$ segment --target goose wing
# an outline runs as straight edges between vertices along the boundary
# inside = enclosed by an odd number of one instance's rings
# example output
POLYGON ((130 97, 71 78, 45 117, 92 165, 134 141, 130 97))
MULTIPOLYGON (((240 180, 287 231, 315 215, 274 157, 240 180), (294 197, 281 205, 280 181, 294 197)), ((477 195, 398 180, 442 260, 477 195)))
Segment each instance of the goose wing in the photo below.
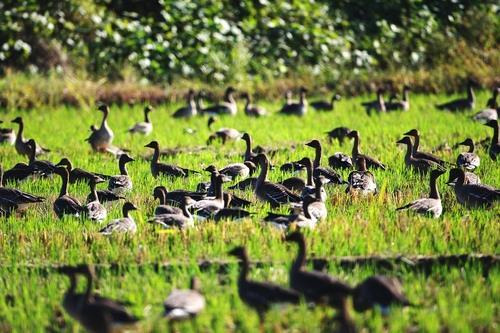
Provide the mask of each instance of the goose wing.
POLYGON ((361 154, 357 155, 364 158, 366 162, 366 166, 369 168, 379 169, 386 170, 386 166, 382 163, 376 159, 366 155, 361 154))
POLYGON ((276 184, 268 182, 262 183, 261 194, 266 200, 274 205, 279 205, 284 204, 290 202, 299 202, 301 201, 300 197, 293 193, 284 186, 280 184, 276 184))

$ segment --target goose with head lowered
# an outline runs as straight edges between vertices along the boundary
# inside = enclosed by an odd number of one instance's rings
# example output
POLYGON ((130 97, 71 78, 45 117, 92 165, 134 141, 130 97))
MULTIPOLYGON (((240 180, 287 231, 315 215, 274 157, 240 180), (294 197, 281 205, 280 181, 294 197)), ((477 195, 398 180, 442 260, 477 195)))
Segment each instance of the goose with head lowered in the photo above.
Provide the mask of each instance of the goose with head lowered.
POLYGON ((307 113, 307 109, 308 105, 306 98, 307 89, 301 86, 300 91, 300 98, 298 103, 295 103, 285 104, 279 112, 281 114, 288 115, 292 115, 303 116, 307 113))
POLYGON ((480 164, 480 159, 478 155, 474 153, 475 147, 473 140, 468 138, 458 144, 459 145, 466 146, 469 148, 467 152, 460 153, 457 158, 457 166, 463 168, 467 170, 472 171, 477 168, 480 164))
POLYGON ((321 144, 319 140, 315 139, 305 144, 306 146, 311 147, 315 149, 315 158, 313 162, 313 167, 314 173, 323 177, 328 183, 333 184, 342 184, 343 182, 342 177, 336 172, 332 169, 325 167, 321 167, 322 148, 321 144))
POLYGON ((383 89, 379 88, 376 93, 377 96, 375 100, 367 102, 363 102, 362 105, 365 109, 366 113, 370 116, 373 110, 374 111, 378 113, 385 113, 386 109, 384 100, 383 95, 383 89))
POLYGON ((340 143, 342 145, 345 139, 352 130, 349 128, 345 127, 341 126, 343 127, 337 127, 327 132, 326 133, 330 143, 335 139, 339 141, 339 145, 340 143))
POLYGON ((387 314, 390 306, 398 305, 399 306, 410 306, 412 305, 408 300, 404 293, 401 282, 397 279, 398 278, 380 275, 375 275, 367 278, 357 285, 352 292, 352 296, 354 309, 358 312, 363 312, 377 306, 381 308, 383 314, 387 314))
POLYGON ((264 221, 269 223, 273 226, 281 230, 286 230, 293 226, 300 228, 307 228, 312 229, 317 225, 318 219, 310 214, 310 205, 316 201, 315 197, 310 196, 306 196, 302 201, 300 211, 289 214, 281 214, 277 213, 269 212, 264 219, 264 221))
POLYGON ((26 209, 28 205, 43 202, 45 198, 37 196, 12 188, 8 188, 3 186, 3 168, 0 163, 0 211, 1 209, 0 215, 10 215, 14 210, 22 211, 26 209))
POLYGON ((446 172, 443 170, 438 170, 436 169, 431 171, 430 176, 430 190, 429 197, 425 198, 418 199, 396 209, 397 211, 402 210, 410 210, 416 213, 428 216, 435 218, 439 218, 442 213, 442 205, 440 196, 437 185, 437 180, 439 176, 446 172))
POLYGON ((66 215, 79 217, 85 211, 85 207, 75 198, 69 195, 68 190, 69 177, 69 173, 66 167, 60 166, 55 168, 55 173, 61 177, 62 183, 59 195, 57 199, 53 202, 53 208, 58 218, 62 218, 66 215))
POLYGON ((231 86, 226 89, 223 102, 217 105, 211 106, 203 109, 202 112, 203 114, 214 115, 221 115, 225 114, 233 116, 237 114, 238 109, 237 108, 237 104, 234 98, 234 93, 237 91, 231 86))
POLYGON ((417 129, 413 129, 403 134, 407 136, 413 137, 414 141, 413 145, 412 146, 412 155, 414 158, 423 159, 429 160, 439 164, 442 166, 446 166, 447 162, 446 162, 442 160, 438 157, 430 153, 420 151, 419 149, 420 145, 420 134, 418 130, 417 129))
POLYGON ((98 177, 94 177, 89 184, 91 193, 93 194, 94 200, 87 203, 84 207, 84 215, 86 215, 88 219, 92 221, 101 222, 105 220, 107 216, 107 209, 100 203, 99 198, 97 194, 96 188, 97 184, 106 181, 98 177))
MULTIPOLYGON (((208 139, 207 140, 207 145, 211 145, 213 141, 218 140, 219 140, 224 144, 229 141, 235 141, 239 140, 242 136, 241 132, 233 128, 219 128, 217 131, 210 135, 208 139)), ((208 126, 210 130, 212 125, 212 124, 216 122, 217 120, 216 118, 211 116, 208 120, 208 126)))
POLYGON ((121 218, 112 220, 112 221, 98 232, 104 235, 134 233, 137 231, 137 226, 134 220, 130 215, 130 211, 137 210, 137 208, 134 204, 130 202, 126 202, 122 207, 122 211, 123 217, 121 218))
POLYGON ((69 158, 63 157, 55 166, 65 166, 69 173, 69 181, 71 185, 77 182, 84 182, 90 184, 92 180, 96 177, 98 177, 106 180, 110 178, 111 176, 106 175, 98 173, 89 172, 80 168, 73 168, 73 164, 69 158))
POLYGON ((151 172, 154 178, 159 176, 176 177, 187 177, 191 175, 199 172, 180 167, 175 165, 167 164, 159 162, 160 150, 159 144, 157 141, 153 141, 148 144, 145 147, 153 149, 154 153, 151 162, 151 172))
POLYGON ((193 276, 190 282, 190 288, 182 290, 176 289, 172 290, 163 304, 165 310, 164 315, 168 320, 175 321, 190 319, 198 315, 205 307, 205 299, 201 292, 201 283, 199 279, 193 276))
MULTIPOLYGON (((21 117, 17 117, 11 122, 16 123, 20 126, 19 127, 15 141, 15 148, 18 154, 23 155, 29 156, 31 149, 29 145, 27 140, 25 140, 23 136, 24 130, 24 125, 23 118, 21 117)), ((41 146, 37 145, 35 151, 36 155, 39 155, 50 152, 50 150, 41 146)))
POLYGON ((386 103, 385 104, 386 111, 409 111, 410 107, 410 103, 409 92, 411 90, 409 86, 405 85, 403 88, 403 96, 402 100, 392 100, 386 103))
POLYGON ((252 117, 258 117, 265 116, 267 115, 267 111, 263 108, 252 104, 250 95, 246 92, 242 94, 242 96, 245 100, 245 106, 244 110, 246 115, 252 117))
POLYGON ((331 97, 330 101, 326 101, 322 100, 314 101, 310 103, 311 107, 317 111, 330 111, 334 110, 335 102, 341 100, 341 96, 337 94, 335 94, 331 97))
POLYGON ((252 175, 256 171, 257 167, 253 162, 249 161, 245 161, 244 163, 232 163, 217 171, 221 174, 227 177, 228 179, 233 180, 237 178, 245 178, 252 175))
POLYGON ((173 118, 189 118, 197 115, 198 111, 197 104, 195 98, 195 91, 192 89, 190 89, 187 95, 187 106, 182 107, 176 110, 172 115, 173 118))
POLYGON ((449 178, 447 184, 453 187, 458 202, 462 205, 468 208, 491 208, 496 202, 500 200, 500 190, 488 185, 480 184, 465 184, 465 172, 461 169, 456 168, 451 170, 458 176, 456 179, 449 178))
POLYGON ((369 171, 367 170, 366 163, 365 159, 361 156, 356 160, 357 170, 353 171, 349 174, 347 184, 348 182, 348 186, 346 189, 346 193, 350 193, 352 194, 356 193, 360 193, 364 195, 369 194, 377 194, 377 187, 374 175, 369 171))
POLYGON ((440 110, 445 110, 454 112, 459 111, 463 111, 470 110, 474 109, 475 105, 475 95, 473 89, 474 84, 472 80, 468 80, 467 85, 467 98, 462 98, 456 99, 446 103, 436 105, 436 108, 440 110))
POLYGON ((498 115, 499 107, 497 103, 497 97, 500 90, 500 87, 495 87, 497 88, 493 89, 492 97, 488 99, 488 100, 486 104, 486 108, 480 111, 473 116, 473 119, 482 123, 486 123, 491 120, 498 120, 498 115))
POLYGON ((356 130, 352 130, 348 135, 348 137, 354 139, 354 141, 352 151, 352 159, 353 161, 357 161, 358 157, 362 157, 365 159, 366 165, 369 168, 379 169, 386 170, 386 166, 374 158, 371 157, 364 154, 361 154, 359 149, 360 143, 360 136, 358 131, 356 130))
POLYGON ((153 125, 150 119, 149 115, 153 110, 152 106, 148 105, 144 108, 144 120, 143 122, 139 122, 134 125, 128 129, 128 132, 132 134, 136 134, 136 133, 144 135, 149 135, 153 130, 153 125))
POLYGON ((102 112, 103 116, 100 127, 95 130, 91 134, 86 140, 91 146, 94 151, 103 152, 107 151, 107 149, 111 146, 114 136, 114 134, 110 127, 108 126, 107 121, 109 114, 109 106, 103 104, 98 107, 98 110, 102 112))
MULTIPOLYGON (((171 228, 185 229, 193 226, 194 222, 193 218, 191 214, 188 210, 187 206, 196 203, 188 196, 184 197, 180 206, 180 213, 172 208, 169 213, 167 209, 165 208, 169 206, 160 207, 160 206, 155 209, 155 216, 147 221, 150 223, 159 225, 165 229, 173 229, 171 228)), ((176 207, 170 207, 173 208, 178 208, 176 207)))
POLYGON ((111 191, 117 195, 123 195, 131 191, 133 187, 133 184, 128 172, 126 164, 135 160, 127 154, 122 154, 119 158, 118 163, 120 174, 116 175, 110 177, 108 183, 108 190, 111 191))
POLYGON ((405 163, 407 167, 412 169, 416 171, 421 174, 427 174, 430 170, 435 169, 443 169, 441 165, 433 161, 427 159, 421 158, 415 158, 413 155, 413 145, 410 137, 406 136, 396 142, 398 144, 405 144, 407 147, 405 157, 405 163))
POLYGON ((493 135, 490 146, 488 152, 491 159, 495 161, 497 160, 497 155, 500 154, 500 150, 499 131, 499 125, 498 120, 489 120, 485 125, 489 127, 493 128, 493 135))
POLYGON ((250 264, 246 249, 240 246, 231 250, 229 254, 236 257, 240 260, 240 270, 237 284, 239 297, 246 304, 256 310, 259 316, 260 324, 262 325, 264 321, 266 312, 275 304, 286 303, 298 304, 300 300, 300 296, 296 291, 268 282, 253 281, 248 278, 250 264))
MULTIPOLYGON (((0 128, 0 144, 4 144, 5 143, 11 145, 12 145, 15 143, 16 139, 16 135, 14 130, 9 128, 0 128)), ((4 123, 2 122, 4 121, 0 120, 0 124, 4 123)))

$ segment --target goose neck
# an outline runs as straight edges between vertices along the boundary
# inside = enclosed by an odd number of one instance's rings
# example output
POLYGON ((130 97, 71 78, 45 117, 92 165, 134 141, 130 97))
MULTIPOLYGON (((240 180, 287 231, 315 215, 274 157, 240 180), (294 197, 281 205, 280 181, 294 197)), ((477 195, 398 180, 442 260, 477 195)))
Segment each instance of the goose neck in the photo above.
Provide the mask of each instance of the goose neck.
POLYGON ((306 249, 305 242, 302 238, 301 240, 297 242, 298 248, 297 256, 295 260, 292 265, 292 270, 296 272, 301 270, 304 265, 305 265, 306 257, 306 249))
POLYGON ((257 186, 259 186, 263 184, 266 180, 267 179, 268 167, 268 163, 267 158, 259 159, 260 173, 257 179, 257 186))
POLYGON ((430 181, 430 193, 429 197, 433 199, 440 199, 440 196, 437 185, 437 177, 435 176, 431 176, 430 181))
POLYGON ((354 141, 352 151, 352 156, 355 160, 356 159, 359 153, 359 146, 360 142, 359 135, 355 135, 354 137, 354 141))
POLYGON ((61 175, 62 183, 60 191, 59 197, 61 197, 68 194, 68 188, 69 174, 65 168, 64 171, 61 175))
POLYGON ((128 171, 126 165, 127 162, 124 160, 120 158, 119 162, 119 166, 120 174, 123 175, 128 175, 128 171))
POLYGON ((322 154, 322 149, 321 145, 317 145, 316 147, 315 145, 315 158, 313 164, 313 168, 315 169, 319 167, 320 165, 322 154))

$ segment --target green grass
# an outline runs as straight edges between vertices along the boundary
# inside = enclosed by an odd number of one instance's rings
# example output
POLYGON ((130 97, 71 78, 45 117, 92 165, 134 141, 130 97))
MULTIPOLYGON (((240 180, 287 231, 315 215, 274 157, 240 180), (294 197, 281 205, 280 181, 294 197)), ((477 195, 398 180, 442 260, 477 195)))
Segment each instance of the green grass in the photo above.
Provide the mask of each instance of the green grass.
MULTIPOLYGON (((100 269, 98 287, 102 294, 129 300, 134 314, 145 318, 141 330, 164 331, 168 325, 158 317, 163 299, 174 286, 186 287, 192 274, 200 274, 209 306, 194 325, 184 324, 178 328, 182 331, 255 331, 258 327, 258 317, 238 299, 235 285, 237 265, 231 265, 229 273, 219 275, 215 268, 199 272, 196 262, 203 259, 228 259, 227 251, 236 245, 246 244, 252 259, 280 263, 252 270, 252 277, 286 283, 289 264, 296 249, 283 243, 282 233, 260 222, 270 207, 255 200, 251 191, 237 193, 257 203, 250 209, 258 214, 252 219, 239 222, 203 223, 185 232, 159 232, 146 222, 155 206, 151 196, 153 187, 161 183, 169 189, 185 188, 195 189, 197 183, 208 178, 205 173, 186 179, 154 179, 150 174, 148 162, 144 159, 150 152, 144 145, 155 138, 163 148, 204 146, 209 133, 205 118, 174 120, 168 116, 180 105, 171 104, 157 108, 153 113, 154 133, 148 137, 130 137, 125 129, 142 118, 142 107, 113 107, 109 122, 115 133, 115 145, 128 147, 137 161, 128 165, 135 188, 128 198, 141 209, 133 214, 138 226, 138 233, 130 237, 103 237, 96 232, 103 226, 71 218, 58 220, 51 209, 61 184, 59 178, 22 182, 18 188, 48 198, 44 204, 31 207, 24 217, 12 217, 0 221, 0 331, 42 331, 51 327, 55 330, 75 331, 78 327, 63 311, 60 304, 67 279, 34 267, 65 263, 119 263, 119 271, 100 269), (176 268, 155 271, 144 263, 172 262, 176 268), (194 135, 184 134, 187 127, 197 130, 194 135)), ((325 165, 328 156, 337 151, 351 153, 351 142, 328 144, 323 132, 341 125, 356 129, 361 133, 361 151, 378 158, 388 166, 388 171, 374 171, 380 192, 376 197, 352 198, 344 194, 344 187, 327 187, 329 219, 306 233, 310 255, 316 257, 384 254, 395 255, 478 253, 498 254, 499 250, 499 205, 491 210, 467 210, 458 204, 451 189, 445 183, 446 174, 437 181, 443 198, 444 214, 437 220, 394 211, 396 207, 428 194, 428 180, 409 172, 403 164, 404 150, 394 143, 409 129, 418 128, 422 136, 422 149, 426 151, 446 141, 451 146, 469 136, 476 141, 492 135, 491 129, 471 121, 468 114, 454 114, 436 111, 432 106, 448 96, 412 96, 412 111, 367 118, 359 103, 368 97, 342 100, 333 113, 310 113, 304 118, 272 116, 253 120, 244 116, 220 118, 214 127, 233 127, 252 134, 255 145, 279 147, 297 144, 297 149, 277 154, 271 162, 276 165, 306 156, 313 157, 315 152, 302 144, 313 138, 322 139, 325 165)), ((394 273, 402 279, 410 300, 422 306, 412 309, 396 310, 386 319, 377 313, 355 314, 356 323, 370 331, 439 331, 494 331, 498 328, 499 272, 496 266, 485 279, 477 266, 469 265, 461 268, 434 269, 429 275, 398 269, 394 273)), ((66 108, 41 108, 30 112, 7 113, 0 117, 4 122, 22 114, 26 124, 25 136, 34 138, 54 151, 43 158, 56 162, 63 156, 69 157, 77 167, 109 174, 119 173, 114 157, 92 153, 86 142, 89 124, 100 122, 100 112, 66 108)), ((265 329, 271 331, 317 332, 325 330, 321 319, 332 317, 333 311, 322 309, 310 310, 303 305, 271 311, 265 329)), ((200 153, 180 155, 163 160, 198 170, 210 164, 220 167, 241 159, 245 144, 241 141, 223 146, 217 144, 200 153)), ((500 170, 483 149, 478 150, 482 162, 477 172, 483 183, 499 187, 500 170)), ((370 274, 384 273, 369 266, 348 271, 332 263, 329 268, 331 273, 354 284, 370 274)), ((1 163, 7 168, 24 159, 17 156, 13 147, 1 146, 0 151, 1 163)), ((90 190, 84 185, 70 186, 70 193, 83 201, 90 190)), ((113 204, 108 207, 109 219, 121 216, 121 204, 113 204)), ((437 154, 446 160, 454 163, 459 150, 437 154)), ((269 178, 278 180, 291 175, 273 171, 269 178)), ((489 93, 478 93, 478 105, 484 105, 489 93)), ((281 103, 261 103, 271 111, 277 110, 281 103)))

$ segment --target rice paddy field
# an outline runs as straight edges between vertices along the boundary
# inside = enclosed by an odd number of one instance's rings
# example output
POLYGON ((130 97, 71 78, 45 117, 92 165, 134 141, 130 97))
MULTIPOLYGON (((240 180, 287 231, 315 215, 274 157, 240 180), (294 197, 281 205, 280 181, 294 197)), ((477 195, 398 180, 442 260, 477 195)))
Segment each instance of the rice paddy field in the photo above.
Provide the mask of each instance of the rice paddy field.
MULTIPOLYGON (((236 245, 245 245, 252 260, 260 263, 251 267, 250 277, 287 285, 289 269, 296 253, 296 247, 283 241, 284 233, 261 221, 271 207, 256 200, 252 191, 235 191, 239 195, 255 203, 248 209, 257 214, 240 221, 202 222, 185 231, 164 231, 146 222, 157 204, 152 197, 152 188, 161 184, 170 189, 195 189, 198 183, 210 179, 204 172, 186 179, 152 178, 148 161, 151 151, 143 146, 156 139, 162 148, 185 147, 189 151, 161 160, 198 171, 211 164, 220 168, 230 163, 243 161, 244 142, 216 143, 203 150, 190 153, 189 149, 205 146, 209 133, 204 116, 182 121, 169 116, 180 104, 158 105, 151 116, 155 129, 149 137, 132 136, 125 131, 142 117, 143 106, 111 106, 109 124, 115 133, 114 145, 130 149, 135 161, 127 165, 135 187, 127 198, 140 209, 132 213, 138 227, 137 234, 107 237, 97 233, 104 226, 76 218, 57 219, 51 207, 61 187, 61 178, 28 180, 16 185, 20 189, 46 198, 45 203, 31 206, 24 215, 0 219, 0 332, 77 332, 83 329, 63 311, 61 300, 70 283, 66 277, 55 273, 53 267, 64 264, 90 263, 96 265, 98 293, 127 301, 130 312, 143 319, 135 329, 140 332, 160 332, 171 330, 182 332, 254 332, 260 329, 272 332, 326 332, 334 330, 334 310, 322 307, 311 308, 306 304, 272 308, 261 329, 256 313, 239 299, 237 289, 238 263, 226 253, 236 245), (200 277, 208 306, 196 320, 171 326, 161 317, 163 300, 173 288, 187 288, 192 275, 200 277)), ((313 158, 314 150, 303 143, 316 138, 323 143, 323 165, 327 165, 327 157, 338 151, 351 154, 352 141, 328 143, 325 132, 341 125, 360 131, 362 152, 379 159, 388 166, 387 171, 373 170, 380 193, 374 196, 353 197, 345 193, 345 186, 326 186, 328 217, 313 230, 305 231, 309 257, 326 259, 324 270, 352 284, 374 274, 395 275, 401 280, 409 300, 417 306, 409 308, 393 308, 387 316, 377 310, 353 315, 358 330, 369 332, 499 332, 500 271, 496 259, 485 269, 483 261, 471 259, 452 265, 437 264, 425 270, 398 260, 392 266, 378 265, 369 260, 356 265, 342 265, 339 258, 353 256, 445 256, 455 254, 499 254, 500 208, 469 210, 458 204, 451 188, 446 185, 447 173, 437 180, 445 211, 438 220, 394 210, 404 204, 429 194, 428 179, 409 171, 404 164, 405 148, 394 143, 408 130, 416 128, 421 132, 421 150, 429 151, 445 142, 451 147, 469 137, 476 141, 492 136, 492 129, 470 120, 471 113, 455 114, 436 110, 433 105, 451 98, 444 95, 414 95, 410 112, 384 114, 367 117, 359 102, 372 97, 343 98, 332 112, 310 112, 303 118, 272 115, 256 119, 247 117, 241 112, 235 117, 220 117, 213 127, 232 127, 251 134, 255 145, 273 148, 288 148, 272 156, 272 164, 278 165, 307 156, 313 158)), ((85 140, 90 124, 99 124, 102 114, 94 109, 87 110, 60 108, 1 113, 2 127, 11 127, 8 121, 22 115, 25 122, 25 137, 33 138, 53 152, 42 157, 56 163, 63 157, 69 157, 76 167, 107 174, 118 174, 117 161, 113 156, 93 153, 85 140)), ((500 188, 500 169, 483 148, 478 148, 481 164, 476 172, 484 183, 500 188)), ((1 162, 6 169, 26 159, 16 154, 14 146, 0 146, 1 162)), ((70 185, 69 193, 84 202, 89 190, 86 184, 70 185)), ((450 162, 454 162, 462 148, 438 151, 437 155, 450 162)), ((121 216, 121 202, 108 204, 108 220, 121 216)), ((269 176, 273 182, 293 175, 274 169, 269 176)), ((268 111, 277 111, 282 103, 261 101, 268 111)), ((477 93, 477 105, 484 106, 490 92, 477 93)))

